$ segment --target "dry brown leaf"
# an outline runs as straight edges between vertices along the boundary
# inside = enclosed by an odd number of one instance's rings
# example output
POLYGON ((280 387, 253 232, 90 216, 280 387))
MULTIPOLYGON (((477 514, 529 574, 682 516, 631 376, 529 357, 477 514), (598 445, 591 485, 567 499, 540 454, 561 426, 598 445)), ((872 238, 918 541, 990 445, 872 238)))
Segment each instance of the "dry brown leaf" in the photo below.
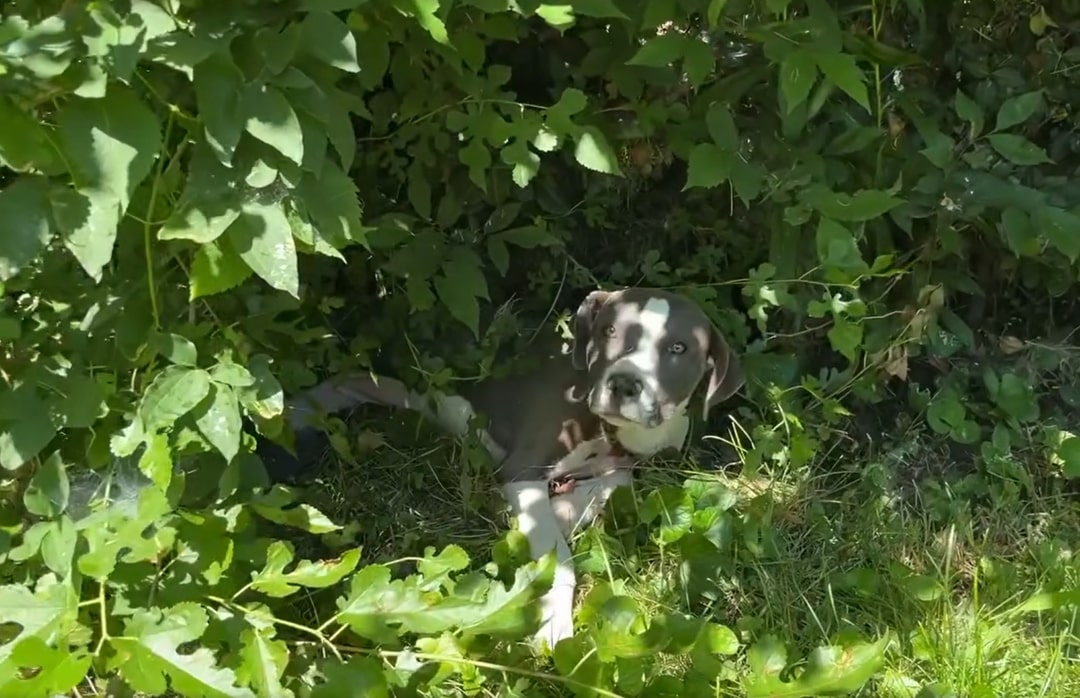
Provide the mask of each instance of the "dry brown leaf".
POLYGON ((1006 355, 1011 355, 1023 350, 1026 346, 1026 343, 1022 340, 1014 336, 1006 335, 999 338, 999 350, 1006 355))
POLYGON ((884 370, 890 375, 906 382, 908 374, 908 352, 905 346, 894 346, 889 348, 886 360, 884 366, 884 370))

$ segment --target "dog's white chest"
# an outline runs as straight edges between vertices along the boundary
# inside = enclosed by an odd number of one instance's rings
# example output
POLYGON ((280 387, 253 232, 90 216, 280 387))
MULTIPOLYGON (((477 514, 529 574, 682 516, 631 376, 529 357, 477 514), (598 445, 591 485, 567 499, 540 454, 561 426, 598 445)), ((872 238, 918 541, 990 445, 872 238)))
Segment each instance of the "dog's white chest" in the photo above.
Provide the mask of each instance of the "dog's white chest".
POLYGON ((689 432, 690 422, 689 416, 684 413, 673 416, 658 427, 652 429, 636 425, 624 425, 616 428, 616 437, 620 444, 629 452, 642 457, 649 457, 667 448, 682 449, 689 432))

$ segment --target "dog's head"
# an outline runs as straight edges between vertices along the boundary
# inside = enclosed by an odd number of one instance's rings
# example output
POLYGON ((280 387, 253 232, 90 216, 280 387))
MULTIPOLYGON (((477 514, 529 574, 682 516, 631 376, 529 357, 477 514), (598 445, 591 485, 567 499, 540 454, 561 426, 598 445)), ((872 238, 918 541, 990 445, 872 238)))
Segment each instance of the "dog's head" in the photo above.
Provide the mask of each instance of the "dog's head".
POLYGON ((575 316, 573 360, 575 368, 588 371, 588 401, 590 410, 609 423, 653 428, 685 410, 697 388, 707 376, 704 412, 733 395, 744 383, 740 362, 715 326, 696 303, 680 295, 656 289, 630 288, 617 291, 594 291, 582 302, 575 316))

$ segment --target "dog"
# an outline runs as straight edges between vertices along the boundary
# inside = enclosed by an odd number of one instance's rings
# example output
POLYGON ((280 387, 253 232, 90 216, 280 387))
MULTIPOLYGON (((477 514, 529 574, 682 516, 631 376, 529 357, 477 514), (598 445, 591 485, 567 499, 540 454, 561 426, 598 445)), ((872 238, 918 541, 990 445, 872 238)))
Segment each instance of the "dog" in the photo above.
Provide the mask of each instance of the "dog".
POLYGON ((615 488, 632 485, 631 470, 636 461, 669 449, 682 449, 690 429, 689 407, 700 386, 704 386, 703 414, 732 396, 745 384, 740 360, 698 304, 681 295, 659 289, 632 287, 614 291, 592 290, 580 305, 573 319, 572 344, 543 352, 534 371, 467 384, 456 396, 433 391, 420 395, 393 378, 360 372, 332 378, 287 401, 286 420, 297 435, 310 427, 313 414, 337 412, 366 402, 417 411, 454 435, 468 434, 474 415, 485 415, 488 427, 477 434, 496 464, 502 491, 535 560, 555 549, 557 562, 552 586, 541 600, 541 625, 533 640, 553 649, 558 642, 573 635, 573 607, 576 579, 567 538, 598 515, 615 488))

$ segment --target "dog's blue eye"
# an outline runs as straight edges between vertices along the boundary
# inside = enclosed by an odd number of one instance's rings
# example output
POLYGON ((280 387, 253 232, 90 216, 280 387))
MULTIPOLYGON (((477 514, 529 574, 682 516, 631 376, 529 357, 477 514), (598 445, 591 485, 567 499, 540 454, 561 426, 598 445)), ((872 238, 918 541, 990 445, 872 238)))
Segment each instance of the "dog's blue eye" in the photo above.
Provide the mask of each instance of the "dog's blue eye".
POLYGON ((686 350, 686 345, 681 342, 675 342, 669 346, 669 352, 673 354, 683 354, 686 350))
POLYGON ((616 329, 614 325, 608 325, 604 328, 604 332, 606 336, 611 337, 615 335, 616 329))

